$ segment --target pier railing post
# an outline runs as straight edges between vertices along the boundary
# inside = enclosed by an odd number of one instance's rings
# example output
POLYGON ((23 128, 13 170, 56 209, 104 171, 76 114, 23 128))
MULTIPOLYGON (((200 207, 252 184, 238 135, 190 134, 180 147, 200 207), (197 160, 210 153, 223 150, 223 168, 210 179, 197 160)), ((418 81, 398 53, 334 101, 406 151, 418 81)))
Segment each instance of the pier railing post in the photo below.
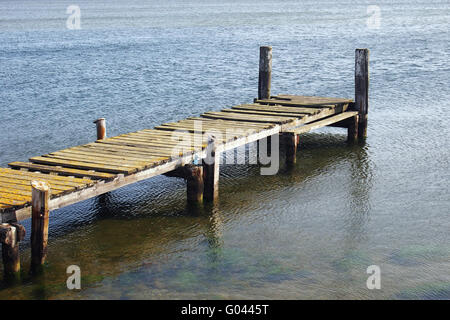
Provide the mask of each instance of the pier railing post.
POLYGON ((258 95, 258 99, 269 99, 270 97, 271 82, 272 62, 272 47, 268 46, 261 46, 260 49, 259 72, 258 95))
POLYGON ((50 188, 45 182, 37 181, 31 181, 32 191, 32 215, 31 238, 31 268, 32 272, 38 271, 45 261, 47 253, 48 232, 49 218, 49 210, 50 188))
POLYGON ((206 150, 206 157, 203 161, 204 179, 204 201, 215 201, 218 197, 219 168, 220 157, 220 153, 216 152, 216 142, 215 137, 211 136, 208 139, 208 144, 206 150))
POLYGON ((106 119, 104 118, 100 118, 94 121, 95 125, 96 123, 97 135, 97 140, 102 140, 106 138, 106 119))
POLYGON ((25 236, 25 229, 22 225, 18 224, 12 224, 4 223, 0 225, 0 241, 2 244, 2 257, 4 268, 4 273, 5 279, 16 279, 20 278, 20 263, 19 246, 19 242, 23 240, 25 236))
POLYGON ((369 49, 356 49, 355 54, 355 109, 359 112, 358 129, 358 137, 363 139, 367 137, 368 109, 368 101, 369 79, 369 49))

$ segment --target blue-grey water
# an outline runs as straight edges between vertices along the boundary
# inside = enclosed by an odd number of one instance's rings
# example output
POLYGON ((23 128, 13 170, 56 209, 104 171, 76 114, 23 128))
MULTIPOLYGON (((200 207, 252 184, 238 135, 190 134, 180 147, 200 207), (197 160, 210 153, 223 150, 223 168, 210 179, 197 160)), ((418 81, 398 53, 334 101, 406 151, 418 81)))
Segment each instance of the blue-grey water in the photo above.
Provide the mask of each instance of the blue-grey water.
POLYGON ((131 299, 214 298, 313 299, 450 299, 450 206, 449 165, 450 1, 259 1, 92 1, 43 1, 1 0, 0 5, 0 165, 95 140, 94 118, 107 117, 109 136, 138 130, 233 105, 252 101, 257 91, 259 45, 273 45, 272 92, 353 98, 354 48, 369 48, 371 76, 368 137, 365 145, 350 146, 345 143, 346 133, 341 129, 325 129, 302 136, 295 168, 282 167, 278 176, 260 176, 258 165, 223 165, 220 180, 220 202, 195 211, 186 207, 185 181, 161 176, 53 212, 50 219, 48 264, 44 276, 30 278, 29 220, 24 222, 29 236, 21 245, 22 282, 14 285, 1 284, 1 299, 131 299), (66 266, 79 265, 82 273, 82 290, 66 289, 66 266), (368 290, 366 268, 377 264, 381 270, 381 290, 368 290), (66 28, 69 5, 80 7, 80 30, 66 28))

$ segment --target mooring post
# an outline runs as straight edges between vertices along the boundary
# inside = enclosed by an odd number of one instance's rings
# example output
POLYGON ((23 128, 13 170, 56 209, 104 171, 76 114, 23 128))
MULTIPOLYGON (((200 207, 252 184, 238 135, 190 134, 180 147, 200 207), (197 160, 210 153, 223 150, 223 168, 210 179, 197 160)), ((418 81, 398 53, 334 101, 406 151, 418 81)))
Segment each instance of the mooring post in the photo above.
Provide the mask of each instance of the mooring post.
POLYGON ((32 215, 31 238, 31 271, 38 271, 45 261, 47 253, 48 232, 49 218, 49 207, 50 189, 47 183, 39 181, 31 181, 32 191, 32 215))
POLYGON ((95 125, 96 123, 97 135, 97 140, 102 140, 106 138, 106 119, 104 118, 100 118, 94 121, 95 125))
POLYGON ((368 109, 368 101, 369 79, 369 49, 356 49, 355 54, 355 109, 359 112, 358 129, 358 137, 363 139, 367 137, 368 109))
POLYGON ((4 273, 5 279, 16 279, 20 278, 20 263, 19 246, 19 242, 23 240, 25 236, 25 229, 22 225, 13 223, 2 223, 0 226, 0 241, 2 244, 2 256, 4 268, 4 273))
POLYGON ((204 181, 204 201, 215 201, 218 197, 219 168, 220 157, 220 153, 216 151, 216 141, 214 136, 210 136, 208 139, 208 144, 206 148, 206 158, 203 159, 204 181))
POLYGON ((286 155, 286 163, 289 164, 294 164, 296 161, 296 154, 298 142, 298 137, 299 135, 294 133, 288 132, 286 132, 281 134, 282 142, 285 149, 286 155))
POLYGON ((191 164, 184 166, 184 171, 185 177, 187 184, 187 199, 188 203, 193 204, 197 204, 203 201, 204 184, 203 175, 203 167, 199 165, 191 164))
POLYGON ((259 72, 258 95, 258 99, 269 99, 270 97, 271 80, 272 64, 272 47, 268 46, 261 46, 260 49, 259 72))

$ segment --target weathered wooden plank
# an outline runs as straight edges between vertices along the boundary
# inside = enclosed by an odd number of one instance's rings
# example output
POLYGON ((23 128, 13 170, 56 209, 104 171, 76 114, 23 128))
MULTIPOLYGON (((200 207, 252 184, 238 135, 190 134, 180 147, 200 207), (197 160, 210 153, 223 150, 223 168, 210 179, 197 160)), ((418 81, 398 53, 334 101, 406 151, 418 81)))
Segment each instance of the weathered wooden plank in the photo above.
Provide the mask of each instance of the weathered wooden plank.
MULTIPOLYGON (((162 131, 155 129, 145 129, 141 130, 137 133, 145 133, 145 134, 154 136, 155 138, 166 139, 171 139, 173 136, 173 134, 169 132, 162 131)), ((181 131, 177 134, 180 136, 184 136, 188 137, 193 135, 194 134, 187 132, 183 132, 181 131)))
POLYGON ((148 161, 138 161, 134 160, 124 157, 121 159, 113 158, 108 156, 100 155, 92 155, 94 154, 88 155, 82 155, 75 153, 57 151, 44 156, 48 157, 57 158, 71 160, 75 160, 91 162, 100 163, 108 165, 116 165, 130 167, 135 168, 144 167, 152 163, 150 158, 148 161))
POLYGON ((192 117, 178 122, 176 123, 183 124, 189 124, 191 125, 196 124, 200 124, 203 126, 210 128, 225 128, 243 127, 258 130, 264 129, 270 126, 272 124, 262 123, 247 123, 243 124, 242 122, 225 119, 214 119, 198 117, 192 117))
MULTIPOLYGON (((194 132, 199 136, 190 141, 195 142, 198 143, 197 141, 204 141, 204 136, 212 134, 216 135, 218 137, 218 141, 226 141, 230 135, 235 136, 242 136, 254 133, 261 131, 262 130, 257 130, 242 128, 238 128, 218 129, 210 128, 212 129, 204 128, 197 132, 198 128, 194 128, 190 129, 186 127, 182 130, 189 130, 190 132, 194 132)), ((175 131, 179 130, 179 127, 162 126, 157 129, 162 130, 175 132, 175 131)), ((205 145, 202 143, 202 147, 205 145)))
POLYGON ((26 196, 32 194, 29 191, 16 189, 8 188, 6 188, 2 186, 0 186, 0 193, 7 193, 21 195, 26 196))
POLYGON ((34 163, 44 164, 57 165, 78 169, 90 169, 103 172, 118 173, 130 174, 137 171, 137 168, 131 168, 119 166, 104 165, 96 163, 92 163, 79 161, 73 161, 61 159, 56 159, 45 157, 34 157, 29 160, 34 163))
MULTIPOLYGON (((11 191, 19 190, 29 192, 31 192, 31 187, 29 183, 27 182, 16 180, 12 180, 10 181, 0 181, 0 188, 5 189, 7 189, 11 191)), ((71 186, 63 186, 53 185, 52 193, 56 194, 61 193, 68 191, 74 190, 75 188, 71 186)))
POLYGON ((148 145, 144 143, 125 142, 123 141, 110 140, 106 141, 104 139, 104 144, 111 145, 115 145, 125 147, 130 147, 144 150, 148 147, 149 153, 153 153, 156 157, 165 158, 163 157, 179 156, 187 152, 193 152, 195 151, 188 147, 178 148, 180 151, 176 152, 177 150, 172 147, 170 148, 158 148, 154 146, 148 145))
POLYGON ((216 119, 212 118, 194 117, 190 117, 185 120, 186 121, 201 121, 206 125, 210 124, 209 125, 215 127, 213 126, 223 124, 224 126, 231 127, 237 127, 252 128, 261 130, 271 128, 276 125, 275 124, 267 123, 252 123, 250 122, 244 123, 240 121, 236 121, 229 119, 216 119))
POLYGON ((210 128, 204 127, 200 128, 196 128, 189 126, 175 125, 171 125, 163 124, 165 125, 157 126, 156 128, 157 130, 166 131, 177 131, 181 130, 183 131, 187 131, 191 133, 202 133, 202 134, 207 132, 210 133, 217 133, 220 135, 225 136, 227 129, 215 128, 210 128))
POLYGON ((258 115, 244 115, 236 114, 225 112, 209 112, 202 114, 202 117, 209 118, 223 119, 227 119, 239 121, 252 122, 265 122, 277 124, 283 124, 288 123, 295 120, 295 118, 287 118, 277 117, 258 115))
POLYGON ((324 108, 334 108, 336 105, 329 105, 319 108, 305 108, 299 107, 272 105, 250 104, 246 105, 233 106, 232 109, 244 110, 248 110, 265 111, 279 113, 291 113, 304 116, 312 114, 316 114, 320 112, 324 108))
MULTIPOLYGON (((59 189, 68 187, 75 188, 81 188, 87 186, 93 185, 93 181, 89 183, 78 183, 67 181, 65 182, 57 181, 49 179, 42 179, 40 180, 47 181, 50 185, 51 183, 54 187, 59 189)), ((9 183, 9 184, 13 183, 14 184, 27 185, 31 182, 30 178, 23 178, 19 176, 10 175, 8 176, 2 176, 0 179, 1 182, 9 183)))
POLYGON ((8 205, 12 207, 21 206, 22 206, 28 203, 28 201, 19 200, 15 200, 3 198, 0 197, 0 203, 4 205, 8 205))
POLYGON ((122 163, 110 161, 99 159, 87 158, 75 156, 59 155, 58 155, 49 154, 41 156, 47 158, 64 160, 69 161, 78 161, 83 163, 96 164, 110 166, 115 166, 129 169, 133 169, 140 170, 138 169, 145 166, 135 163, 126 163, 124 162, 122 163))
POLYGON ((74 149, 76 148, 72 149, 67 149, 59 151, 59 153, 64 154, 69 154, 89 156, 101 157, 105 157, 118 160, 127 159, 131 161, 137 161, 144 162, 148 163, 149 159, 154 158, 149 156, 145 157, 138 157, 134 156, 131 154, 123 154, 121 155, 116 153, 105 151, 102 152, 98 150, 94 150, 86 148, 82 149, 80 148, 74 149))
POLYGON ((21 162, 12 162, 7 165, 13 168, 17 169, 24 168, 48 173, 53 172, 64 176, 87 177, 97 179, 113 179, 116 175, 109 173, 100 172, 83 170, 68 168, 52 166, 43 165, 31 163, 21 162))
POLYGON ((209 125, 205 125, 197 123, 191 122, 192 123, 186 122, 181 122, 174 125, 168 125, 166 124, 161 126, 168 127, 179 128, 182 130, 190 132, 194 132, 194 128, 198 136, 201 128, 202 138, 206 143, 205 137, 208 136, 204 133, 208 132, 217 131, 224 133, 228 131, 239 130, 245 130, 248 132, 257 132, 266 128, 262 127, 247 126, 241 122, 241 125, 239 126, 232 124, 223 124, 224 120, 223 122, 209 125))
MULTIPOLYGON (((174 133, 172 132, 173 136, 169 137, 165 139, 151 137, 144 134, 135 134, 128 136, 124 137, 128 139, 139 140, 144 140, 157 146, 163 145, 164 146, 172 146, 187 145, 191 145, 194 140, 200 143, 202 147, 206 146, 206 139, 204 135, 198 133, 190 135, 191 136, 179 135, 177 131, 174 133)), ((166 132, 168 131, 163 131, 166 132)))
POLYGON ((21 195, 12 193, 8 193, 0 192, 0 198, 3 199, 8 199, 20 201, 26 201, 24 202, 31 201, 31 192, 29 196, 25 195, 21 195))
POLYGON ((103 144, 95 144, 88 146, 83 146, 83 148, 97 152, 113 152, 117 154, 134 156, 150 158, 148 157, 159 157, 163 159, 160 161, 155 163, 154 165, 158 165, 159 163, 167 161, 172 156, 168 155, 161 155, 161 153, 156 151, 152 151, 151 149, 147 148, 141 148, 134 146, 130 146, 124 145, 117 143, 116 144, 112 143, 107 143, 103 144))
MULTIPOLYGON (((153 151, 145 145, 140 147, 135 145, 123 144, 124 143, 110 141, 110 142, 101 143, 97 143, 88 147, 90 148, 108 150, 114 150, 139 154, 146 155, 150 155, 163 157, 164 160, 161 160, 163 163, 173 156, 171 153, 159 151, 153 151)), ((154 164, 159 165, 159 162, 154 164)), ((176 156, 179 157, 179 154, 176 156)))
POLYGON ((91 179, 82 178, 68 177, 63 177, 55 175, 50 176, 47 174, 25 171, 16 170, 5 168, 0 168, 0 176, 4 174, 20 175, 21 176, 32 178, 37 178, 48 179, 52 181, 64 181, 64 182, 68 181, 76 183, 84 183, 82 184, 88 183, 86 184, 93 183, 91 179))
POLYGON ((344 113, 343 113, 321 120, 311 123, 308 124, 294 129, 285 131, 286 132, 290 132, 296 134, 298 134, 308 132, 314 129, 320 128, 331 124, 348 118, 353 117, 359 113, 353 111, 349 111, 344 113))
POLYGON ((166 143, 162 142, 158 143, 154 141, 147 139, 140 139, 135 137, 131 138, 125 137, 118 137, 107 141, 120 141, 124 143, 131 144, 139 144, 147 146, 151 149, 154 150, 169 150, 181 144, 186 147, 190 147, 193 149, 192 142, 186 143, 181 142, 177 144, 175 143, 166 143))
POLYGON ((138 140, 137 138, 133 138, 129 141, 131 142, 132 141, 136 143, 142 142, 150 144, 149 145, 151 150, 157 150, 163 148, 176 148, 183 147, 187 148, 188 147, 196 149, 200 149, 206 147, 205 143, 202 142, 201 137, 197 137, 195 141, 195 146, 194 143, 194 139, 184 140, 177 143, 173 142, 172 143, 168 143, 160 141, 156 141, 154 140, 150 142, 148 142, 144 140, 138 140), (155 149, 152 148, 154 147, 155 149))
POLYGON ((331 104, 350 103, 354 101, 351 99, 344 98, 330 97, 310 96, 292 95, 284 94, 280 94, 275 96, 271 96, 271 99, 277 100, 287 100, 300 102, 308 104, 331 104))
MULTIPOLYGON (((193 137, 184 137, 184 135, 180 141, 180 139, 177 135, 173 135, 173 139, 160 139, 154 138, 150 136, 146 136, 145 134, 135 134, 131 135, 123 135, 118 137, 123 138, 130 139, 140 141, 145 141, 153 144, 156 146, 161 146, 159 145, 168 146, 177 146, 181 144, 184 145, 191 145, 192 143, 193 137)), ((206 142, 205 144, 206 139, 200 136, 201 140, 200 139, 202 146, 206 146, 206 142)))
POLYGON ((248 110, 236 109, 232 108, 234 109, 224 109, 220 110, 223 112, 238 113, 244 114, 261 115, 275 116, 279 117, 296 118, 301 118, 305 117, 305 114, 287 113, 288 112, 283 113, 279 112, 275 112, 260 110, 248 110))

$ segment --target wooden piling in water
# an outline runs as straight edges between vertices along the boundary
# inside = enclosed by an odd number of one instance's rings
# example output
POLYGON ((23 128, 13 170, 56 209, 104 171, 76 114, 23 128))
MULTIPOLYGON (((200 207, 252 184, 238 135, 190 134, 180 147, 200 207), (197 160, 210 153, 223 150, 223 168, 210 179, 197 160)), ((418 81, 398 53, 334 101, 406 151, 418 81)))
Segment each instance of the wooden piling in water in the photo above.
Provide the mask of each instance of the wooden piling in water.
POLYGON ((270 97, 271 82, 272 62, 272 47, 268 46, 261 46, 260 49, 259 72, 258 95, 258 99, 269 99, 270 97))
POLYGON ((367 138, 368 111, 368 101, 369 79, 369 49, 356 49, 355 54, 355 109, 359 112, 358 129, 358 137, 362 139, 367 138))
POLYGON ((46 257, 47 251, 49 216, 49 207, 50 189, 47 183, 39 181, 31 181, 32 191, 32 216, 31 239, 31 270, 36 271, 44 264, 46 257))
POLYGON ((350 142, 354 142, 358 140, 358 122, 359 116, 357 115, 348 119, 347 132, 347 141, 350 142))
POLYGON ((95 125, 96 123, 97 135, 97 140, 102 140, 106 138, 106 119, 104 118, 100 118, 94 121, 95 125))
POLYGON ((187 201, 191 204, 195 204, 202 203, 203 199, 204 188, 203 171, 203 167, 198 165, 184 165, 184 171, 185 177, 187 184, 187 201))
POLYGON ((206 150, 206 157, 203 161, 204 179, 204 201, 215 201, 218 197, 219 167, 220 157, 220 153, 216 151, 216 144, 215 137, 212 136, 208 138, 208 144, 206 150))
POLYGON ((286 155, 286 163, 289 164, 294 164, 296 161, 296 154, 298 142, 298 135, 294 133, 291 132, 281 133, 280 138, 282 139, 282 143, 285 149, 286 155))
POLYGON ((19 242, 23 240, 25 236, 25 229, 21 224, 16 224, 2 223, 0 226, 0 241, 2 244, 2 257, 4 268, 4 275, 6 279, 17 278, 20 276, 20 263, 19 246, 19 242))

